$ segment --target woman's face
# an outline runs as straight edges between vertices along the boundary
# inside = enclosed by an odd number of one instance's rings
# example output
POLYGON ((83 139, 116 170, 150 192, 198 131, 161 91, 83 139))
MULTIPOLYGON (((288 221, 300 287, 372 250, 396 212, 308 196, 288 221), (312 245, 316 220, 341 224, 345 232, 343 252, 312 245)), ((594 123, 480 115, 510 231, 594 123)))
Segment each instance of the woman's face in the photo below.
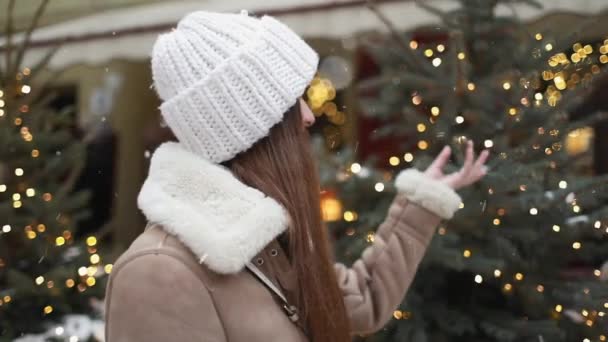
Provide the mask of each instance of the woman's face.
POLYGON ((300 98, 299 100, 300 104, 300 108, 302 119, 303 125, 308 128, 308 127, 312 126, 315 122, 315 118, 314 114, 304 100, 300 98))

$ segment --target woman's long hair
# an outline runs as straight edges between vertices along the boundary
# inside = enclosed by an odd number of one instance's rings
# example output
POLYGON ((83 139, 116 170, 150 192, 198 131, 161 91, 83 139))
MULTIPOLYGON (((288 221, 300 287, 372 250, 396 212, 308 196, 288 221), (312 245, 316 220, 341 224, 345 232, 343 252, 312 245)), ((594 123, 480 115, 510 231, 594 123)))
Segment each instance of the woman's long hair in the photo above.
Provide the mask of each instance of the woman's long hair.
POLYGON ((284 206, 291 218, 291 224, 287 232, 289 243, 289 253, 293 267, 295 267, 299 285, 297 305, 300 317, 304 320, 309 337, 313 342, 346 342, 351 340, 348 317, 334 270, 328 235, 321 219, 320 206, 320 188, 317 169, 312 155, 308 132, 303 124, 299 101, 286 113, 282 122, 271 128, 269 135, 255 144, 252 148, 225 163, 242 182, 261 191, 284 206))

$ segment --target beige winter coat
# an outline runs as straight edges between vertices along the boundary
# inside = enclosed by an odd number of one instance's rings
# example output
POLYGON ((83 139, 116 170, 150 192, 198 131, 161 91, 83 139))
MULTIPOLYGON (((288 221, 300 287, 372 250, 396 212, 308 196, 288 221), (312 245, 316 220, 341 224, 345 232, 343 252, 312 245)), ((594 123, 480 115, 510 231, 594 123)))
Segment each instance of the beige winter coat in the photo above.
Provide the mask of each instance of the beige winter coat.
MULTIPOLYGON (((139 206, 152 224, 116 262, 108 284, 106 302, 106 337, 108 342, 159 341, 252 342, 304 342, 308 340, 300 325, 290 320, 277 296, 243 266, 251 260, 291 301, 296 286, 287 256, 276 239, 286 228, 288 221, 286 213, 280 205, 260 192, 241 183, 226 169, 209 163, 186 151, 178 143, 166 143, 153 156, 149 176, 140 193, 139 206)), ((397 177, 395 184, 399 192, 385 220, 379 227, 372 243, 352 267, 336 264, 335 268, 354 334, 375 332, 386 324, 403 298, 439 222, 452 216, 460 203, 458 195, 441 183, 428 179, 416 170, 406 170, 397 177)))

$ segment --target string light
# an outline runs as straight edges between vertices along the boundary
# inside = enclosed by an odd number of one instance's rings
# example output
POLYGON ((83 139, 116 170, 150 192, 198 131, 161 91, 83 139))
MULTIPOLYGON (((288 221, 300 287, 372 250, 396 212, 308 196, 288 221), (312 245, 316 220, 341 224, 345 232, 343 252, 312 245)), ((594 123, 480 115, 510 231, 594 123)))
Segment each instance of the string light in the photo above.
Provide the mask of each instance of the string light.
POLYGON ((437 57, 432 60, 432 64, 434 67, 438 67, 442 62, 441 58, 437 57))
POLYGON ((377 192, 381 192, 383 191, 385 186, 384 185, 383 183, 379 182, 375 184, 374 188, 377 192))
POLYGON ((494 277, 499 278, 501 275, 502 274, 500 270, 499 269, 495 269, 494 272, 494 277))
POLYGON ((541 293, 544 292, 544 286, 540 284, 538 286, 537 284, 536 290, 541 293))
POLYGON ((476 87, 474 83, 473 82, 469 82, 467 85, 467 89, 470 91, 474 91, 476 87))
POLYGON ((583 245, 579 242, 575 242, 572 244, 572 248, 576 250, 580 249, 582 246, 583 245))
POLYGON ((424 140, 420 140, 417 145, 420 150, 426 150, 428 147, 428 143, 424 140))
POLYGON ((44 282, 44 278, 43 276, 39 276, 35 279, 35 283, 38 285, 40 285, 44 282))
POLYGON ((81 276, 85 276, 87 273, 87 268, 83 266, 78 269, 78 274, 81 276))
POLYGON ((393 156, 389 158, 389 164, 393 166, 398 166, 400 163, 400 159, 398 157, 394 156, 393 156))
POLYGON ((343 215, 344 220, 348 222, 356 221, 357 215, 355 212, 351 211, 345 211, 343 215))
POLYGON ((405 153, 404 156, 404 160, 409 163, 413 161, 414 157, 412 153, 405 153))
POLYGON ((420 105, 422 102, 422 97, 420 95, 416 95, 412 97, 412 103, 415 105, 420 105))
POLYGON ((361 170, 361 165, 358 163, 352 163, 350 167, 350 171, 355 174, 358 174, 361 170))
POLYGON ((57 246, 61 246, 65 244, 65 238, 61 236, 60 236, 58 237, 57 237, 55 241, 56 245, 57 246))
POLYGON ((375 235, 374 232, 371 232, 367 234, 366 239, 367 242, 370 243, 374 242, 375 237, 373 236, 375 235))
POLYGON ((66 285, 66 287, 71 288, 74 286, 75 286, 75 281, 72 279, 67 279, 65 283, 66 285))
POLYGON ((31 87, 28 85, 23 85, 21 88, 21 92, 25 94, 29 94, 31 90, 31 87))
POLYGON ((2 231, 4 233, 9 233, 11 230, 11 226, 7 224, 3 226, 2 231))
POLYGON ((509 90, 511 88, 511 84, 508 82, 504 82, 503 85, 503 89, 505 90, 509 90))
POLYGON ((433 56, 433 52, 434 54, 433 50, 429 49, 427 49, 424 51, 424 55, 427 57, 429 57, 433 56))
POLYGON ((470 250, 467 249, 463 251, 463 255, 466 259, 467 258, 471 257, 472 253, 470 250))
POLYGON ((17 168, 16 170, 15 168, 15 175, 18 176, 23 176, 24 172, 25 171, 21 168, 17 168))
POLYGON ((96 281, 94 277, 91 276, 86 279, 86 284, 90 287, 94 286, 96 283, 96 281))
POLYGON ((537 215, 538 213, 538 209, 536 208, 531 208, 530 210, 530 214, 533 215, 537 215))
POLYGON ((97 239, 93 236, 89 236, 86 240, 86 244, 89 246, 95 246, 97 243, 97 239))
POLYGON ((455 121, 458 124, 462 124, 464 121, 464 117, 463 117, 459 115, 460 116, 456 116, 455 121))
POLYGON ((488 139, 484 141, 484 145, 486 148, 490 148, 494 146, 494 144, 492 140, 490 140, 488 139))
POLYGON ((602 276, 601 275, 601 271, 599 269, 595 269, 597 270, 594 270, 594 275, 598 277, 602 276))
POLYGON ((545 50, 547 51, 551 51, 553 49, 553 45, 551 43, 547 43, 545 46, 545 50))
POLYGON ((445 51, 445 46, 442 44, 437 45, 437 48, 436 48, 438 52, 442 52, 445 51))
POLYGON ((535 39, 539 41, 543 39, 543 37, 541 33, 536 33, 535 35, 535 39))
POLYGON ((460 60, 464 60, 466 56, 464 52, 460 52, 459 54, 458 52, 457 58, 460 60))
POLYGON ((512 289, 512 285, 510 283, 506 283, 503 287, 503 289, 507 292, 511 291, 512 289))
POLYGON ((418 42, 414 40, 413 40, 411 41, 410 41, 409 45, 412 50, 413 48, 413 50, 418 48, 418 42))
POLYGON ((45 306, 43 310, 44 314, 48 315, 49 314, 53 312, 53 307, 49 305, 48 305, 46 306, 45 306))
POLYGON ((111 273, 113 268, 113 264, 107 264, 104 266, 104 270, 106 274, 110 274, 111 273))
POLYGON ((417 123, 417 131, 421 133, 426 131, 426 127, 423 123, 419 123, 418 125, 417 123))
POLYGON ((431 114, 434 116, 438 116, 440 114, 440 110, 437 106, 433 106, 431 109, 431 114))
POLYGON ((100 256, 97 254, 92 254, 90 257, 90 261, 92 264, 96 264, 100 262, 100 256))
POLYGON ((500 225, 501 222, 499 218, 495 218, 493 221, 493 224, 496 226, 500 225))
POLYGON ((86 268, 87 270, 87 275, 90 276, 94 276, 97 272, 98 268, 95 266, 90 266, 86 268))
POLYGON ((560 311, 561 313, 563 309, 562 305, 558 304, 555 307, 555 311, 559 313, 560 311))
POLYGON ((594 226, 594 228, 598 229, 601 228, 601 221, 597 220, 599 221, 595 221, 594 226))
POLYGON ((515 279, 519 281, 523 280, 524 276, 522 273, 516 273, 515 275, 515 279))
POLYGON ((478 274, 478 275, 475 276, 475 282, 479 284, 481 284, 483 282, 483 278, 482 276, 478 274))
POLYGON ((569 184, 565 181, 563 180, 559 182, 559 188, 564 189, 566 189, 568 185, 569 184))
POLYGON ((553 229, 554 232, 559 232, 560 230, 560 226, 558 225, 553 225, 552 229, 553 229))

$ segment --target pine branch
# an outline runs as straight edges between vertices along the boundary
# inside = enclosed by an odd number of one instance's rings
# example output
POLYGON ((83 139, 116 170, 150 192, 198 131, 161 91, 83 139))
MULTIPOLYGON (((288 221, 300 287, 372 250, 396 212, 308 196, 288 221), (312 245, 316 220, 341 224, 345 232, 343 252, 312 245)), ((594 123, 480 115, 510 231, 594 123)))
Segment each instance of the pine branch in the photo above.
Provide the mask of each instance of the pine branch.
POLYGON ((44 57, 36 63, 36 65, 30 68, 31 70, 30 72, 31 78, 35 78, 40 71, 46 67, 51 59, 57 52, 61 47, 61 45, 56 45, 52 47, 50 51, 48 51, 44 57))
POLYGON ((11 64, 12 46, 12 38, 13 24, 12 19, 14 10, 15 0, 9 0, 7 14, 5 33, 6 39, 6 47, 5 54, 6 62, 5 60, 6 66, 5 70, 6 74, 7 79, 10 75, 10 71, 12 68, 11 64))
POLYGON ((446 18, 446 13, 436 8, 421 1, 415 0, 416 5, 437 16, 441 18, 443 20, 441 21, 446 21, 447 17, 446 18))
MULTIPOLYGON (((15 62, 15 69, 13 73, 17 73, 22 61, 31 41, 31 36, 34 30, 38 27, 39 21, 47 6, 50 0, 42 0, 41 4, 37 8, 32 21, 29 26, 25 34, 23 41, 17 51, 17 56, 15 62)), ((48 58, 46 61, 48 62, 48 58)))
POLYGON ((374 0, 368 0, 366 5, 379 19, 386 27, 389 31, 390 35, 392 39, 397 45, 403 53, 399 55, 410 69, 418 68, 421 72, 428 76, 434 76, 436 77, 440 75, 434 74, 432 69, 429 69, 428 65, 419 60, 416 60, 408 46, 402 37, 399 33, 397 29, 393 24, 377 7, 374 0))

